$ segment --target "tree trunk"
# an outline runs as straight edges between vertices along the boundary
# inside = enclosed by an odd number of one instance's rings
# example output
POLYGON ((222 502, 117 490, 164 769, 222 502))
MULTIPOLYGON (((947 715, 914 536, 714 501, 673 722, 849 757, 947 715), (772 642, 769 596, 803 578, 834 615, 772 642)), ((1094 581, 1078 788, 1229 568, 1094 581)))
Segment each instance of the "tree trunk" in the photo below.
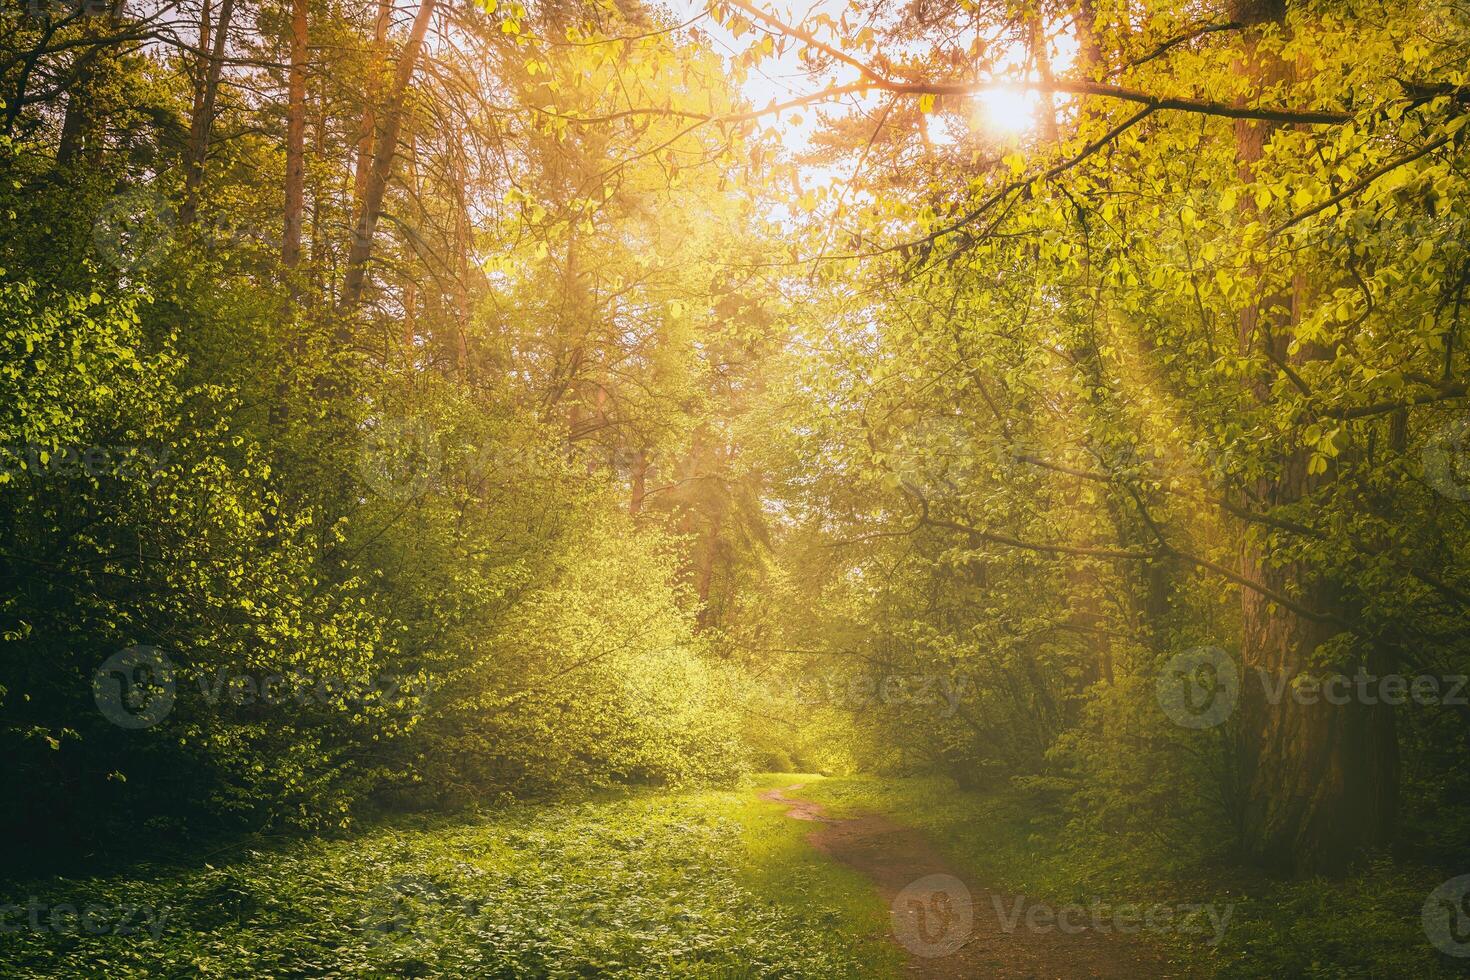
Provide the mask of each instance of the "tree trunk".
POLYGON ((295 268, 300 261, 304 197, 305 96, 308 46, 307 0, 292 0, 290 63, 288 86, 284 230, 281 261, 287 268, 295 268))
MULTIPOLYGON (((88 37, 96 40, 85 48, 78 60, 75 80, 70 88, 58 146, 57 163, 64 168, 74 162, 83 149, 88 150, 88 156, 95 163, 101 152, 103 113, 100 97, 114 69, 114 44, 99 39, 116 32, 122 23, 123 11, 121 0, 112 0, 104 18, 90 20, 83 28, 88 37)), ((18 90, 16 105, 10 109, 6 128, 8 132, 21 107, 19 99, 24 93, 18 90)), ((25 77, 32 70, 41 52, 36 49, 27 63, 20 84, 25 85, 25 77)), ((46 41, 53 31, 48 27, 46 41)))
POLYGON ((186 154, 185 192, 179 211, 180 224, 186 226, 191 224, 196 213, 199 193, 203 179, 205 162, 230 22, 235 0, 222 0, 219 19, 214 35, 214 43, 207 67, 202 98, 191 122, 190 136, 186 154))
POLYGON ((86 71, 78 78, 75 86, 69 94, 66 113, 64 117, 56 159, 59 166, 66 167, 74 161, 83 142, 85 132, 88 128, 90 102, 88 93, 91 77, 90 71, 86 71))
POLYGON ((211 63, 209 53, 212 48, 212 24, 213 12, 210 0, 202 0, 201 4, 197 43, 197 51, 193 59, 191 120, 198 115, 202 107, 208 74, 208 68, 211 63))
POLYGON ((412 366, 415 360, 416 342, 415 308, 416 302, 416 282, 409 280, 404 283, 402 301, 403 310, 402 339, 405 360, 408 365, 412 366))
POLYGON ((386 40, 393 7, 390 0, 379 0, 368 74, 363 116, 357 144, 354 189, 354 200, 359 203, 363 200, 370 171, 376 125, 376 104, 380 94, 380 82, 386 57, 386 40))
POLYGON ((629 513, 635 517, 641 513, 646 495, 646 485, 649 463, 646 451, 640 448, 634 455, 631 461, 629 513))
POLYGON ((455 301, 456 305, 457 369, 459 381, 468 381, 473 377, 467 338, 471 319, 470 280, 470 253, 472 249, 473 230, 469 214, 466 184, 468 178, 462 147, 456 144, 451 153, 451 173, 454 196, 455 301))
MULTIPOLYGON (((1313 667, 1314 651, 1340 631, 1333 622, 1309 618, 1274 604, 1255 590, 1243 589, 1241 659, 1245 674, 1241 688, 1239 747, 1243 793, 1240 811, 1241 843, 1247 859, 1273 870, 1300 874, 1342 871, 1364 850, 1387 841, 1393 825, 1397 771, 1392 709, 1384 705, 1302 703, 1291 695, 1290 681, 1313 667), (1273 704, 1262 680, 1289 685, 1273 704)), ((1239 312, 1239 349, 1247 355, 1260 343, 1273 361, 1287 362, 1290 337, 1305 301, 1305 277, 1298 273, 1292 285, 1262 288, 1263 298, 1239 312)), ((1274 564, 1267 544, 1249 535, 1241 546, 1241 573, 1278 593, 1298 596, 1303 606, 1333 617, 1342 606, 1331 585, 1298 563, 1274 564)), ((1291 79, 1291 67, 1272 55, 1257 55, 1258 26, 1284 23, 1284 0, 1231 0, 1231 18, 1246 25, 1247 59, 1243 67, 1260 87, 1291 79)), ((1314 488, 1306 452, 1296 449, 1285 459, 1279 473, 1261 480, 1255 491, 1270 507, 1296 502, 1314 488)), ((1242 180, 1250 184, 1275 124, 1242 120, 1236 123, 1236 152, 1242 180)), ((1268 382, 1259 379, 1249 384, 1248 401, 1268 398, 1268 382)), ((1299 362, 1328 355, 1305 344, 1293 358, 1299 362)), ((1352 674, 1357 664, 1339 663, 1331 669, 1352 674)), ((1254 208, 1248 193, 1242 207, 1254 208)), ((1370 656, 1369 670, 1379 667, 1370 656)))
POLYGON ((716 611, 710 603, 716 564, 719 557, 720 539, 723 527, 723 515, 717 508, 709 519, 709 523, 697 554, 696 590, 699 602, 699 607, 696 616, 696 624, 700 630, 708 629, 715 621, 716 611))
MULTIPOLYGON (((395 158, 406 96, 435 6, 435 0, 423 0, 401 54, 381 126, 376 138, 371 168, 364 189, 350 247, 340 305, 343 312, 351 312, 359 304, 366 277, 366 266, 371 255, 373 238, 395 158)), ((338 331, 346 331, 346 317, 338 331)))
POLYGON ((1077 67, 1084 77, 1093 78, 1095 69, 1107 67, 1103 62, 1103 55, 1097 32, 1097 15, 1093 0, 1079 0, 1076 16, 1078 52, 1077 57, 1077 67))
MULTIPOLYGON (((333 258, 325 247, 322 225, 323 200, 326 196, 323 191, 323 179, 319 170, 313 174, 311 190, 310 235, 312 266, 310 273, 310 282, 313 293, 319 296, 323 294, 324 278, 330 279, 330 271, 323 266, 333 258)), ((316 160, 326 159, 327 118, 327 99, 324 85, 319 82, 314 96, 316 112, 313 124, 313 152, 316 160)))
POLYGON ((1033 15, 1028 22, 1029 43, 1032 58, 1036 67, 1039 79, 1042 84, 1042 98, 1040 108, 1041 122, 1044 136, 1049 143, 1056 144, 1060 141, 1053 85, 1054 81, 1045 29, 1039 15, 1033 15))

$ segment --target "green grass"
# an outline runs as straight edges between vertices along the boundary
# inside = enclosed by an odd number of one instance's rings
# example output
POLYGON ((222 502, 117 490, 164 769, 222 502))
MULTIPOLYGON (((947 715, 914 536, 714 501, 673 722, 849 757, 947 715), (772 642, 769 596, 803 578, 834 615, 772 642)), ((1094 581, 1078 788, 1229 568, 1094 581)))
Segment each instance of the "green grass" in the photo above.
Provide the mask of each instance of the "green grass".
POLYGON ((984 795, 958 792, 948 780, 766 774, 739 790, 649 793, 563 804, 519 805, 471 821, 398 821, 337 841, 303 840, 268 849, 239 847, 191 867, 138 866, 121 875, 0 883, 0 905, 40 901, 43 927, 57 904, 106 908, 109 924, 123 905, 168 910, 158 935, 89 935, 28 927, 28 912, 11 913, 0 936, 0 976, 547 977, 893 977, 901 965, 880 897, 866 879, 818 854, 804 839, 812 825, 786 819, 783 807, 757 800, 759 790, 804 782, 802 793, 835 813, 880 812, 925 832, 954 865, 985 884, 1049 903, 1231 902, 1235 912, 1218 947, 1171 932, 1150 935, 1185 971, 1219 977, 1449 977, 1460 964, 1436 957, 1419 927, 1419 908, 1442 873, 1375 866, 1345 881, 1274 882, 1191 863, 1189 855, 1072 839, 1061 817, 1018 791, 984 795))
POLYGON ((786 819, 781 807, 756 800, 756 789, 801 778, 770 776, 743 790, 647 794, 577 803, 516 806, 473 821, 379 827, 344 841, 301 841, 271 850, 242 850, 191 869, 135 868, 127 876, 6 883, 0 901, 25 906, 32 895, 48 909, 38 916, 44 926, 57 904, 104 907, 110 923, 122 905, 169 910, 158 935, 94 935, 31 929, 24 910, 8 919, 15 931, 0 935, 0 976, 358 977, 367 976, 520 977, 862 977, 895 975, 898 955, 886 940, 885 909, 865 880, 819 856, 802 839, 811 827, 786 819))
POLYGON ((1283 977, 1330 978, 1423 978, 1465 976, 1470 962, 1441 957, 1428 942, 1419 921, 1425 898, 1448 875, 1431 869, 1374 865, 1345 880, 1274 881, 1235 870, 1201 865, 1187 849, 1127 846, 1115 841, 1074 840, 1060 814, 1018 790, 985 795, 960 792, 947 778, 893 779, 838 777, 810 783, 801 794, 825 804, 832 813, 875 811, 922 830, 954 864, 988 885, 1055 905, 1096 900, 1108 903, 1206 902, 1233 905, 1232 917, 1218 946, 1207 944, 1202 937, 1165 932, 1149 934, 1180 968, 1199 975, 1234 978, 1283 977))

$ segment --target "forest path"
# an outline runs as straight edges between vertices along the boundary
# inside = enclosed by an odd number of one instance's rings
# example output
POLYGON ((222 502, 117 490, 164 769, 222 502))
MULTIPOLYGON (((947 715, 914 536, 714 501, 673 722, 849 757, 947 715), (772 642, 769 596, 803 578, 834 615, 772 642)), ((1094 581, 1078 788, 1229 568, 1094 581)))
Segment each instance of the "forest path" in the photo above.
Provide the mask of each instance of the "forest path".
POLYGON ((1056 926, 1028 928, 1028 914, 1041 904, 979 886, 965 879, 936 854, 921 833, 872 814, 846 819, 828 818, 819 804, 785 795, 802 789, 803 783, 760 793, 761 799, 787 806, 787 817, 819 824, 806 838, 816 849, 865 875, 876 885, 890 909, 890 938, 906 951, 906 976, 921 978, 994 978, 1000 980, 1057 980, 1064 978, 1164 978, 1181 976, 1154 951, 1129 937, 1085 929, 1064 931, 1056 926))

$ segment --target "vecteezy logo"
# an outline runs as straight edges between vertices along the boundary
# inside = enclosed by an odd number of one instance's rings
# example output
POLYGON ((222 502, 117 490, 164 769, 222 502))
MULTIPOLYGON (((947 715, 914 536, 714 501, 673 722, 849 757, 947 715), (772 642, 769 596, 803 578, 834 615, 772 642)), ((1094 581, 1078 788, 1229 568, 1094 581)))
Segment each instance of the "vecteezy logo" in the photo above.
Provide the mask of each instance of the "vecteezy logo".
POLYGON ((934 498, 951 497, 962 492, 974 477, 976 468, 972 442, 961 418, 954 416, 941 416, 923 419, 902 435, 890 458, 891 469, 903 485, 915 493, 934 498))
POLYGON ((118 271, 142 271, 156 263, 162 256, 177 223, 177 215, 171 203, 161 194, 150 187, 139 187, 114 196, 102 204, 93 225, 93 241, 99 256, 118 271))
POLYGON ((378 494, 389 499, 406 500, 419 496, 431 486, 440 473, 442 461, 437 434, 428 422, 410 418, 383 418, 376 421, 364 434, 359 470, 366 484, 378 494))
POLYGON ((165 654, 157 648, 149 646, 134 646, 115 653, 101 664, 93 678, 93 692, 96 703, 103 716, 120 727, 128 729, 145 729, 157 724, 169 714, 174 704, 176 690, 173 666, 165 654))
POLYGON ((26 9, 32 18, 44 22, 82 17, 100 17, 115 13, 121 19, 125 13, 124 4, 119 0, 26 0, 26 9))
POLYGON ((414 874, 401 876, 374 887, 369 894, 365 913, 359 922, 368 941, 376 943, 389 942, 394 938, 411 935, 417 931, 424 905, 438 901, 443 895, 442 889, 426 876, 414 874))
POLYGON ((974 913, 971 893, 962 881, 952 875, 939 873, 928 875, 913 882, 900 891, 891 904, 891 922, 894 935, 903 946, 918 956, 929 958, 947 956, 957 951, 969 938, 973 929, 974 913))
POLYGON ((1228 718, 1238 701, 1240 686, 1239 672, 1227 652, 1217 647, 1198 647, 1176 655, 1166 663, 1156 682, 1157 699, 1165 714, 1176 723, 1187 728, 1202 729, 1217 726, 1228 718))
POLYGON ((1436 949, 1449 956, 1462 958, 1470 957, 1470 873, 1448 880, 1436 888, 1427 898, 1422 911, 1422 922, 1425 933, 1436 949))
POLYGON ((1470 500, 1470 415, 1460 414, 1453 417, 1428 439, 1421 453, 1425 479, 1439 493, 1453 500, 1470 500))

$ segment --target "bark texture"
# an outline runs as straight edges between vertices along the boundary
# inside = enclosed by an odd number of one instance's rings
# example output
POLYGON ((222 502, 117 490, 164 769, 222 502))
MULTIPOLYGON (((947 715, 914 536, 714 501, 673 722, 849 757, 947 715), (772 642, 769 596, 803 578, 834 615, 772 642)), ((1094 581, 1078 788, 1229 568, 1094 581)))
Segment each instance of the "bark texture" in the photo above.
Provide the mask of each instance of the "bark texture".
MULTIPOLYGON (((1300 598, 1301 605, 1322 615, 1315 619, 1275 605, 1256 590, 1242 589, 1242 679, 1238 749, 1243 797, 1239 813, 1242 846, 1248 859, 1277 872, 1303 874, 1340 872, 1367 849, 1386 842, 1392 830, 1397 776, 1396 746, 1391 707, 1361 703, 1355 696, 1345 705, 1294 697, 1290 684, 1295 677, 1328 673, 1382 672, 1383 665, 1375 655, 1343 658, 1330 665, 1319 664, 1318 650, 1342 631, 1342 603, 1332 584, 1309 566, 1276 560, 1260 536, 1246 536, 1240 550, 1240 573, 1276 592, 1300 598)), ((1263 352, 1274 367, 1328 357, 1331 352, 1305 344, 1295 355, 1288 353, 1291 336, 1307 299, 1307 279, 1299 270, 1293 278, 1263 284, 1258 300, 1240 310, 1239 345, 1243 353, 1263 352)), ((1292 79, 1292 66, 1257 48, 1263 29, 1285 27, 1285 0, 1231 0, 1231 18, 1245 26, 1246 53, 1241 65, 1256 91, 1292 79)), ((1297 448, 1288 453, 1279 471, 1256 484, 1253 494, 1269 508, 1297 502, 1331 477, 1331 473, 1309 476, 1309 453, 1297 448)), ((1277 123, 1239 119, 1235 124, 1236 153, 1242 179, 1251 183, 1277 123)), ((1245 398, 1259 402, 1269 398, 1269 377, 1252 380, 1245 398)), ((1269 270, 1256 269, 1256 276, 1267 279, 1269 270)))

